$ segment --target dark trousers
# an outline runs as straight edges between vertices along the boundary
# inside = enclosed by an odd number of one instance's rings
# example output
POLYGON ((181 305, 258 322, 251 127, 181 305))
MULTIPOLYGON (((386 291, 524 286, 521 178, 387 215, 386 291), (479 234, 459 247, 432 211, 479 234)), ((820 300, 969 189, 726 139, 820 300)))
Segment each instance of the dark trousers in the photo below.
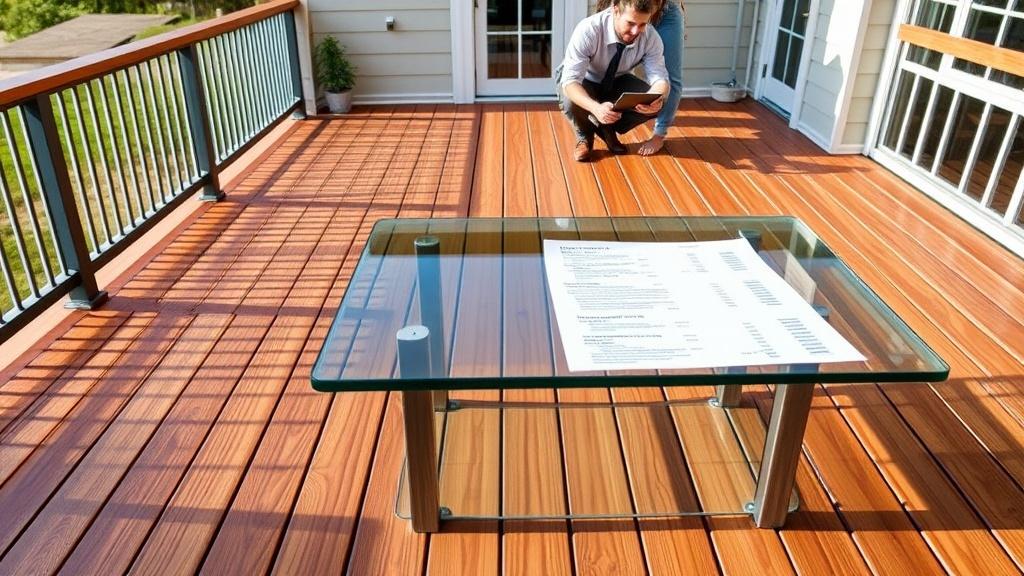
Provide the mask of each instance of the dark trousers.
MULTIPOLYGON (((617 77, 609 93, 601 94, 599 83, 583 79, 582 85, 590 97, 600 102, 615 102, 620 95, 626 92, 646 92, 651 88, 648 84, 635 76, 627 73, 617 77)), ((578 139, 585 139, 592 140, 594 134, 598 128, 589 118, 589 112, 573 103, 560 88, 559 93, 561 110, 569 120, 573 127, 578 139)), ((622 112, 621 118, 610 126, 616 133, 623 134, 648 120, 656 117, 656 115, 645 115, 631 109, 622 112)))

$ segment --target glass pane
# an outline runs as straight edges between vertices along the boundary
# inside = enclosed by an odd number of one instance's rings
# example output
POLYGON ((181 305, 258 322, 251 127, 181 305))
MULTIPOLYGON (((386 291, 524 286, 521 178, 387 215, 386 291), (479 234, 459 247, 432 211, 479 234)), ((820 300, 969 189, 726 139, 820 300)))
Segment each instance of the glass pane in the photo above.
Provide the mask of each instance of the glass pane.
POLYGON ((973 4, 978 5, 993 7, 1002 8, 1006 8, 1008 0, 974 0, 973 4))
POLYGON ((784 28, 789 30, 793 30, 793 20, 796 13, 796 0, 783 0, 782 13, 780 20, 780 28, 784 28))
POLYGON ((517 35, 494 35, 488 37, 488 78, 518 78, 518 53, 519 43, 517 35))
MULTIPOLYGON (((1008 28, 1002 42, 1002 47, 1022 52, 1024 52, 1024 18, 1010 18, 1008 24, 1008 28)), ((1024 77, 1005 72, 993 70, 990 78, 994 81, 1004 84, 1013 88, 1024 89, 1024 77)))
POLYGON ((550 31, 552 28, 552 0, 524 0, 522 20, 524 31, 550 31))
POLYGON ((784 80, 787 52, 790 35, 780 30, 778 34, 775 51, 775 56, 773 62, 772 77, 781 82, 784 80))
POLYGON ((791 45, 788 57, 788 61, 786 67, 785 80, 785 84, 792 88, 795 88, 797 75, 799 70, 799 66, 804 40, 794 35, 791 39, 791 45))
POLYGON ((995 45, 1003 17, 1000 15, 978 10, 971 10, 964 32, 964 37, 972 39, 989 44, 995 45))
POLYGON ((955 186, 959 184, 973 142, 978 130, 981 115, 984 108, 984 102, 968 96, 963 96, 960 101, 960 105, 954 116, 954 128, 950 136, 950 141, 938 172, 939 176, 955 186))
POLYGON ((1024 122, 1019 122, 1008 156, 1004 165, 989 205, 992 210, 1001 215, 1005 214, 1010 202, 1015 185, 1020 177, 1024 163, 1024 122))
POLYGON ((810 0, 800 0, 795 15, 794 33, 795 32, 800 35, 805 35, 807 23, 809 16, 809 6, 810 0))
POLYGON ((897 144, 904 114, 908 105, 914 77, 910 72, 903 71, 901 75, 893 96, 890 101, 889 121, 885 129, 885 135, 882 145, 890 150, 894 150, 897 144))
POLYGON ((993 107, 988 124, 985 130, 978 156, 968 181, 967 190, 968 195, 978 201, 982 198, 1001 146, 1011 119, 1011 114, 1004 110, 993 107))
POLYGON ((946 32, 951 30, 953 18, 956 10, 955 6, 931 0, 924 0, 921 4, 916 16, 912 21, 913 24, 935 30, 946 32))
POLYGON ((487 32, 514 31, 518 30, 518 4, 517 0, 488 0, 487 5, 487 32))
POLYGON ((920 131, 923 120, 931 94, 933 82, 930 80, 922 78, 919 84, 918 90, 914 101, 906 130, 906 136, 903 147, 898 152, 911 159, 920 131))
POLYGON ((523 63, 522 78, 547 78, 552 76, 551 63, 551 35, 526 35, 522 36, 523 48, 523 63))
POLYGON ((919 166, 929 171, 933 164, 942 134, 946 124, 947 114, 952 104, 954 91, 948 87, 940 86, 938 96, 932 121, 931 121, 919 161, 919 166))
MULTIPOLYGON (((1003 16, 977 10, 971 10, 964 32, 964 37, 989 44, 995 45, 1003 16)), ((957 69, 978 76, 984 76, 986 70, 985 66, 956 58, 953 65, 957 69)))

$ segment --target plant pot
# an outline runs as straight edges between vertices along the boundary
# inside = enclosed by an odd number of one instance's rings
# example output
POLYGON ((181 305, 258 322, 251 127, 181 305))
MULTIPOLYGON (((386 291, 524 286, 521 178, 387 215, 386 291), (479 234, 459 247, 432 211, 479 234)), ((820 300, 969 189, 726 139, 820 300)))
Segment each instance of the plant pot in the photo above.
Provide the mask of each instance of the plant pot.
POLYGON ((352 104, 352 90, 348 90, 338 93, 327 91, 325 93, 325 97, 330 113, 347 113, 351 110, 352 104))
POLYGON ((746 89, 733 82, 714 82, 711 86, 711 95, 714 100, 721 102, 735 102, 743 99, 746 95, 746 89))

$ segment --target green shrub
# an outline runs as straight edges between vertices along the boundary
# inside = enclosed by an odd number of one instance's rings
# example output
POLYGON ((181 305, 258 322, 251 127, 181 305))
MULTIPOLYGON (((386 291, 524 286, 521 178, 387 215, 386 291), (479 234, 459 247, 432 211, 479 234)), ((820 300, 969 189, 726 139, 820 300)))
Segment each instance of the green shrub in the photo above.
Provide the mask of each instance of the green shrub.
POLYGON ((332 36, 328 36, 317 45, 315 52, 316 71, 317 79, 322 87, 329 92, 340 92, 354 88, 356 67, 346 57, 344 47, 332 36))
POLYGON ((82 7, 76 2, 71 2, 64 0, 11 0, 3 15, 3 20, 0 24, 5 31, 8 39, 13 40, 29 35, 41 30, 73 18, 85 13, 82 7))

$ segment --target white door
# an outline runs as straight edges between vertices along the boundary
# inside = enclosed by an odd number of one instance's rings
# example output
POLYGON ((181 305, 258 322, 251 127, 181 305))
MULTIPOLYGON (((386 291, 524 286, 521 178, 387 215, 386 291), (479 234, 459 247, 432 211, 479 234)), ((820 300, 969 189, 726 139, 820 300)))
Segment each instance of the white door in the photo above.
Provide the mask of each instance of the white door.
POLYGON ((780 0, 769 22, 768 48, 770 57, 767 61, 767 69, 762 96, 788 115, 792 111, 798 72, 803 52, 809 13, 810 0, 780 0))
POLYGON ((553 77, 555 69, 562 59, 564 50, 565 6, 564 0, 476 0, 475 30, 477 94, 483 96, 516 96, 553 95, 555 91, 553 77))

